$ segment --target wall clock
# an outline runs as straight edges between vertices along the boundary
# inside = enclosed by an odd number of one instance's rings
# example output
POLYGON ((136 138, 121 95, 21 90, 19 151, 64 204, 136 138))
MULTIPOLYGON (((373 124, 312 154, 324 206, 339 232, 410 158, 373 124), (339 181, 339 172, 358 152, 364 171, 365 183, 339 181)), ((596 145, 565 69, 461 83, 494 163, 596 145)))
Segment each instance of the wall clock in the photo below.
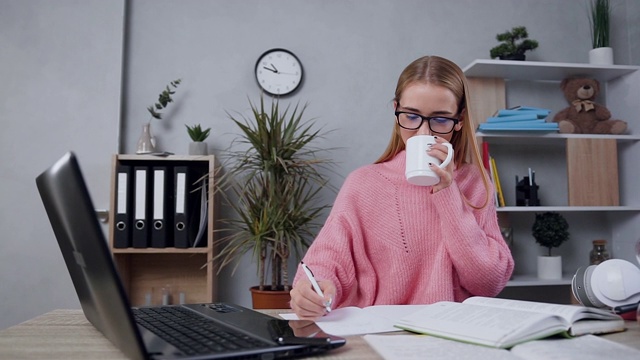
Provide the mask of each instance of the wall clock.
POLYGON ((298 89, 302 82, 303 76, 303 68, 299 59, 292 52, 285 49, 278 48, 274 48, 263 53, 258 59, 255 66, 255 74, 258 84, 263 91, 271 95, 275 96, 291 94, 298 89))

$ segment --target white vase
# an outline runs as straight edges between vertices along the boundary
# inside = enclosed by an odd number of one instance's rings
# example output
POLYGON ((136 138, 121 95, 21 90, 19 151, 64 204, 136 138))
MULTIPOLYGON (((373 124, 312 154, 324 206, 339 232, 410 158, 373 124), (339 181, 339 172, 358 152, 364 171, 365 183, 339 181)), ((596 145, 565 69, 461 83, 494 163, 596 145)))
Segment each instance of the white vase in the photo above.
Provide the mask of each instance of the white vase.
POLYGON ((599 48, 596 48, 589 51, 589 63, 596 65, 613 65, 614 63, 613 55, 613 51, 611 47, 603 47, 599 48))
POLYGON ((561 256, 538 256, 537 270, 539 279, 554 280, 558 280, 562 279, 562 260, 561 256))
POLYGON ((138 140, 137 145, 136 154, 147 154, 155 152, 155 139, 151 133, 150 127, 150 123, 147 123, 142 126, 142 132, 138 140))
POLYGON ((191 142, 190 144, 189 142, 189 147, 188 151, 189 155, 208 155, 208 152, 207 143, 201 142, 191 142))

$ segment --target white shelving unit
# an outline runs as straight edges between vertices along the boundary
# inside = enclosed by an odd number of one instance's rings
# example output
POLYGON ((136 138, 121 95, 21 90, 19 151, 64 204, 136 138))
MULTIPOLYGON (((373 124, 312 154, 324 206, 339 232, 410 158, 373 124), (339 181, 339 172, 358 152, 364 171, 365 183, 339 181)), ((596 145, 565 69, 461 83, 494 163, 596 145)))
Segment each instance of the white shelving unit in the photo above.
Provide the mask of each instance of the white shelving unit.
MULTIPOLYGON (((589 135, 546 133, 492 132, 477 132, 478 137, 489 144, 491 154, 496 160, 507 206, 497 209, 502 218, 506 216, 514 230, 513 254, 517 266, 508 287, 568 286, 577 267, 589 265, 588 256, 594 239, 607 239, 607 247, 614 257, 635 262, 635 245, 640 237, 640 192, 637 187, 640 182, 640 67, 617 65, 610 66, 545 62, 489 60, 475 60, 463 70, 469 80, 475 119, 481 122, 499 109, 520 105, 552 109, 551 116, 568 105, 559 87, 560 81, 568 77, 590 77, 601 81, 601 95, 596 101, 608 107, 614 118, 627 121, 629 130, 626 135, 589 135), (568 196, 567 164, 573 159, 567 159, 566 144, 571 139, 612 139, 616 141, 618 164, 619 206, 569 206, 568 196), (552 253, 563 256, 564 279, 556 281, 541 280, 536 278, 536 258, 546 250, 535 243, 531 230, 536 213, 548 211, 561 212, 569 222, 571 239, 552 253), (524 177, 529 167, 535 170, 542 207, 515 207, 515 176, 524 177)), ((593 192, 602 190, 594 187, 593 192)))

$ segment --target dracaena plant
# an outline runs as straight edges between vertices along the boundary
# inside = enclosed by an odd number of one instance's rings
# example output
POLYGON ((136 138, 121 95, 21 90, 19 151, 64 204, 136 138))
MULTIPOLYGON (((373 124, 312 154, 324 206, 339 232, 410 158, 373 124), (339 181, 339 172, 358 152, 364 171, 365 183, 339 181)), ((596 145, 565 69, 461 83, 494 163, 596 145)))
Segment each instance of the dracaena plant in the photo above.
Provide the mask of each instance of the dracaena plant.
POLYGON ((334 164, 326 155, 328 150, 315 147, 314 143, 326 134, 317 129, 313 120, 304 120, 306 105, 282 108, 276 98, 267 106, 261 97, 259 105, 250 101, 251 116, 227 114, 241 132, 224 156, 222 168, 225 173, 218 182, 217 188, 223 200, 235 216, 219 220, 223 224, 218 231, 223 234, 215 242, 219 250, 213 260, 222 268, 230 264, 246 253, 252 253, 257 265, 257 271, 260 281, 259 290, 290 290, 288 260, 291 255, 301 259, 320 226, 318 219, 329 205, 323 203, 320 191, 324 188, 335 189, 330 186, 326 174, 334 164))

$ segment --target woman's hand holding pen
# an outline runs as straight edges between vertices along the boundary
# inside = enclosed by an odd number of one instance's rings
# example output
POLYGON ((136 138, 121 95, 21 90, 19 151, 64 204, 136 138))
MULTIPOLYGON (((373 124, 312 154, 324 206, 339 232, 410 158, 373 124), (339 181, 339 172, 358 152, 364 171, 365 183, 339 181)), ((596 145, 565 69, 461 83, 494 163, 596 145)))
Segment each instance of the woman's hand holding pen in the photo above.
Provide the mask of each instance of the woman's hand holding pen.
MULTIPOLYGON (((440 178, 440 182, 432 187, 432 192, 435 193, 451 185, 453 177, 453 173, 455 166, 455 162, 453 159, 447 166, 441 169, 440 167, 434 164, 430 165, 431 170, 435 172, 440 178)), ((438 158, 442 163, 446 159, 448 151, 447 147, 440 144, 447 142, 444 138, 436 136, 436 144, 431 146, 430 150, 426 152, 431 156, 438 158)))
POLYGON ((317 282, 324 296, 320 296, 313 288, 311 281, 304 279, 300 279, 291 291, 291 307, 300 320, 314 320, 325 315, 331 307, 334 298, 336 293, 336 286, 330 281, 326 280, 317 282))

